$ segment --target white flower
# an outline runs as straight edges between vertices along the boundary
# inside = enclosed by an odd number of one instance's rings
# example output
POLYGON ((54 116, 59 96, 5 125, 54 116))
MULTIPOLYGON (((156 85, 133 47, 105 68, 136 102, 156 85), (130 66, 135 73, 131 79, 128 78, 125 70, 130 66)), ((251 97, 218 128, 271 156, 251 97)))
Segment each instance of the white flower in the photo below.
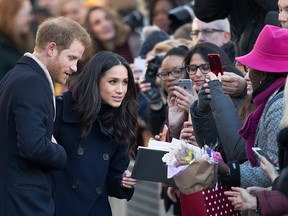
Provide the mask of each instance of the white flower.
POLYGON ((177 160, 174 154, 168 153, 167 153, 162 157, 162 161, 164 162, 169 166, 175 165, 177 162, 177 160))

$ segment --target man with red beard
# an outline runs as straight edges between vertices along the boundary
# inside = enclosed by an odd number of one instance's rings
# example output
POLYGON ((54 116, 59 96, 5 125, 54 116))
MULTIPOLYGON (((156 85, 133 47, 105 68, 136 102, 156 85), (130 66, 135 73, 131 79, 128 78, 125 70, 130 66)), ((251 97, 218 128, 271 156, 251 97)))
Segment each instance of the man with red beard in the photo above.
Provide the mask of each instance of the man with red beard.
POLYGON ((34 215, 41 216, 50 216, 54 215, 55 209, 52 194, 52 186, 51 171, 54 169, 60 169, 65 166, 67 157, 64 148, 56 143, 52 138, 53 126, 53 121, 55 117, 55 103, 53 82, 64 84, 70 75, 77 71, 77 61, 81 58, 85 48, 90 44, 90 38, 85 29, 81 27, 78 23, 67 18, 60 17, 46 21, 39 26, 36 37, 36 45, 33 53, 27 53, 17 62, 16 66, 3 77, 0 83, 0 187, 0 216, 34 215))

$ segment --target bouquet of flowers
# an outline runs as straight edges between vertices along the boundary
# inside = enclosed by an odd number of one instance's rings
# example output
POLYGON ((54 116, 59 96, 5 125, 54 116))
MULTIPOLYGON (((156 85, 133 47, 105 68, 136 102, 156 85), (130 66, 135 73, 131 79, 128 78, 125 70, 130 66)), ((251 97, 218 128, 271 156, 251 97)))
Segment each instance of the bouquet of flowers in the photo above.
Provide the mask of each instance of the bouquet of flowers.
POLYGON ((170 151, 163 156, 162 161, 166 163, 167 167, 167 178, 173 178, 181 193, 188 194, 202 190, 213 185, 217 179, 217 164, 223 160, 221 154, 218 152, 214 151, 208 147, 200 148, 196 146, 189 144, 182 140, 173 139, 170 151))

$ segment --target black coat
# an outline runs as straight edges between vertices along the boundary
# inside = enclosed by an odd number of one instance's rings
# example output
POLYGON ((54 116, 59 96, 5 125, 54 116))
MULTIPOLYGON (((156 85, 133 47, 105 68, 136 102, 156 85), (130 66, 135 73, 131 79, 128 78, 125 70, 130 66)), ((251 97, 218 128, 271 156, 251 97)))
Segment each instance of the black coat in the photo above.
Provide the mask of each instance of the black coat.
POLYGON ((281 170, 286 167, 288 167, 288 127, 287 127, 283 129, 279 132, 277 139, 279 148, 279 157, 278 155, 279 162, 279 166, 281 170))
POLYGON ((235 44, 236 56, 241 56, 246 54, 251 51, 258 36, 260 32, 264 26, 267 12, 273 10, 278 12, 278 0, 195 0, 195 5, 194 10, 196 17, 205 22, 210 22, 219 19, 223 19, 228 17, 230 22, 231 28, 232 39, 235 44))
POLYGON ((78 141, 82 131, 80 125, 78 116, 72 111, 74 102, 70 93, 65 93, 63 97, 57 98, 57 113, 54 128, 54 135, 56 139, 66 149, 68 159, 66 169, 53 172, 53 179, 55 186, 55 192, 56 216, 108 216, 112 214, 107 196, 130 199, 134 190, 130 189, 126 189, 120 186, 123 172, 127 169, 129 163, 128 150, 128 144, 115 139, 111 134, 110 135, 102 125, 100 121, 96 120, 86 140, 81 143, 81 147, 84 149, 83 154, 78 154, 79 145, 78 141))
POLYGON ((273 182, 272 189, 281 191, 283 193, 288 197, 288 186, 287 188, 288 180, 288 127, 286 127, 279 132, 277 139, 278 144, 279 148, 279 154, 278 158, 279 160, 280 176, 273 182))
POLYGON ((11 69, 12 69, 17 62, 21 57, 23 54, 14 46, 10 40, 4 36, 2 35, 0 35, 0 75, 0 79, 11 69))
POLYGON ((215 80, 209 82, 209 86, 211 94, 210 111, 207 115, 203 116, 198 116, 196 110, 197 105, 198 101, 195 101, 191 107, 190 111, 192 119, 195 135, 197 142, 200 146, 204 146, 206 144, 210 146, 215 144, 218 140, 218 147, 216 150, 220 151, 222 155, 227 162, 235 160, 242 162, 246 160, 245 144, 245 140, 238 135, 238 131, 242 126, 237 111, 239 107, 242 102, 242 98, 232 98, 228 95, 223 93, 223 89, 219 81, 215 80))
POLYGON ((62 168, 66 165, 66 153, 63 147, 57 144, 52 143, 51 139, 53 131, 53 120, 54 116, 53 95, 50 85, 43 71, 40 67, 32 58, 23 56, 16 65, 0 82, 0 186, 0 216, 34 215, 41 216, 50 216, 54 215, 54 202, 52 196, 52 185, 51 170, 62 168))

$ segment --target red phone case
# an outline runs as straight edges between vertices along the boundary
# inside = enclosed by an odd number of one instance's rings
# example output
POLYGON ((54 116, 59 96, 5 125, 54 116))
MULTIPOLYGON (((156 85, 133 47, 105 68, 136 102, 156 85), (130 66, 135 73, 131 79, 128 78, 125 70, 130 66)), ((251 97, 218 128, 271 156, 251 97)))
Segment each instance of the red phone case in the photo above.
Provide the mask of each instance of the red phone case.
POLYGON ((221 62, 220 55, 218 54, 208 54, 208 58, 211 72, 213 72, 217 77, 219 72, 220 72, 222 76, 223 75, 223 71, 221 62))

